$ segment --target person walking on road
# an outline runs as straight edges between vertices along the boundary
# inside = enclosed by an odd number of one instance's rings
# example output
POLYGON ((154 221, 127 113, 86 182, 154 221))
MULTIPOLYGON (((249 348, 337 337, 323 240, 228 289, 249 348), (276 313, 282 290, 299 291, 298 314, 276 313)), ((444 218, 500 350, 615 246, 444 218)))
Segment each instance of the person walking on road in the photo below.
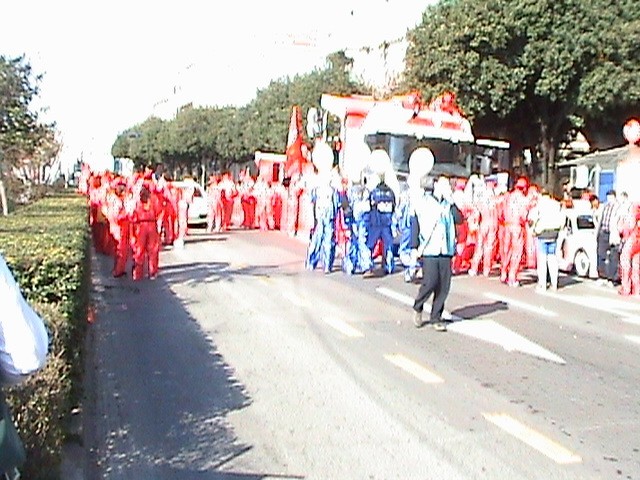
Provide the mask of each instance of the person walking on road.
POLYGON ((437 331, 446 331, 446 326, 442 317, 444 310, 445 302, 450 290, 452 271, 452 258, 455 252, 456 239, 455 226, 463 221, 462 214, 452 200, 452 190, 449 180, 445 177, 440 177, 434 184, 432 193, 426 192, 415 204, 415 211, 416 215, 412 232, 412 245, 414 252, 414 257, 422 256, 422 280, 413 307, 413 324, 418 328, 424 324, 422 319, 424 305, 433 293, 433 300, 429 322, 437 331))
POLYGON ((131 218, 134 236, 133 253, 134 264, 133 271, 133 280, 137 281, 142 279, 144 275, 145 265, 150 279, 155 279, 158 273, 160 242, 158 223, 160 216, 160 208, 159 201, 152 190, 150 185, 144 185, 141 189, 139 195, 140 200, 136 206, 131 218))

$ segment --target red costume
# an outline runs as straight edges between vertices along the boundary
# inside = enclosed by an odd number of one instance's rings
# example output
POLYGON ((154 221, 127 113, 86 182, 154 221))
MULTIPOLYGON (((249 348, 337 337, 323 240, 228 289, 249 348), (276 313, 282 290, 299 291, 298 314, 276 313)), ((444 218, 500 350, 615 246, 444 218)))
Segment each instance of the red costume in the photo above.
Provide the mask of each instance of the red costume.
POLYGON ((178 192, 171 182, 167 182, 161 192, 162 210, 162 243, 165 245, 172 245, 176 238, 177 227, 177 200, 178 192))
POLYGON ((628 212, 624 213, 619 222, 619 227, 622 234, 622 245, 619 264, 621 285, 619 293, 623 295, 636 295, 640 294, 640 205, 632 205, 628 212))
POLYGON ((498 225, 499 221, 498 200, 492 187, 488 186, 479 192, 474 203, 476 217, 478 221, 478 228, 475 249, 471 264, 469 273, 473 275, 478 274, 481 267, 483 276, 489 276, 493 263, 498 242, 498 225))
POLYGON ((243 212, 243 219, 241 225, 244 228, 251 229, 255 228, 256 218, 256 204, 257 200, 253 191, 255 183, 248 173, 245 173, 239 186, 239 192, 242 210, 243 212))
POLYGON ((158 271, 160 244, 160 238, 158 226, 159 217, 161 212, 161 207, 159 199, 156 194, 150 191, 149 187, 144 186, 140 193, 140 200, 136 206, 131 218, 135 240, 133 247, 133 258, 134 262, 133 275, 133 280, 141 280, 144 275, 145 263, 147 267, 149 278, 154 279, 157 275, 158 271))
POLYGON ((130 237, 129 232, 130 228, 129 215, 127 211, 125 201, 127 192, 125 183, 118 183, 112 191, 110 191, 107 197, 107 215, 110 231, 115 243, 114 254, 114 264, 112 272, 114 277, 119 277, 126 274, 126 269, 130 248, 130 237))
POLYGON ((278 183, 273 185, 271 189, 271 195, 270 199, 272 211, 274 229, 281 230, 282 228, 283 206, 284 200, 286 197, 286 189, 282 185, 278 183))
POLYGON ((295 236, 298 232, 301 226, 301 207, 300 202, 303 192, 302 183, 300 177, 294 176, 291 179, 288 189, 286 208, 286 227, 287 233, 291 236, 295 236))
POLYGON ((223 215, 220 230, 228 230, 231 225, 234 203, 235 199, 238 194, 236 187, 229 173, 223 175, 223 177, 219 184, 222 205, 223 215))
MULTIPOLYGON (((537 258, 536 249, 537 243, 531 227, 528 223, 525 229, 525 266, 529 269, 535 269, 537 264, 537 258)), ((539 198, 539 191, 536 185, 531 185, 527 193, 528 202, 530 211, 536 206, 539 198)))
POLYGON ((529 209, 529 200, 526 194, 529 187, 528 181, 524 178, 518 178, 514 189, 506 195, 503 211, 504 227, 504 242, 503 251, 504 257, 501 258, 501 281, 507 283, 511 286, 519 286, 517 278, 521 267, 521 262, 525 247, 525 232, 529 209))

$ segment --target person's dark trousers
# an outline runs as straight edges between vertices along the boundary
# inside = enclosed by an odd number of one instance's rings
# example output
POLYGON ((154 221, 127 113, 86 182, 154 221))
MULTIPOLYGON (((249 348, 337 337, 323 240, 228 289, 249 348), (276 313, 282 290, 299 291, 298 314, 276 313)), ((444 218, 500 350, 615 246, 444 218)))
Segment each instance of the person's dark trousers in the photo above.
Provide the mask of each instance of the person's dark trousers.
POLYGON ((606 272, 606 278, 615 284, 620 282, 619 263, 620 255, 620 251, 619 246, 615 245, 611 245, 609 251, 609 259, 606 272))
POLYGON ((609 241, 609 232, 599 231, 597 237, 597 266, 598 276, 601 278, 609 278, 608 273, 608 256, 610 248, 609 241))
POLYGON ((414 303, 413 309, 420 312, 423 311, 424 305, 431 295, 434 295, 430 316, 430 322, 441 322, 443 313, 445 302, 450 290, 451 280, 452 275, 451 268, 452 256, 424 256, 422 259, 422 282, 414 303))

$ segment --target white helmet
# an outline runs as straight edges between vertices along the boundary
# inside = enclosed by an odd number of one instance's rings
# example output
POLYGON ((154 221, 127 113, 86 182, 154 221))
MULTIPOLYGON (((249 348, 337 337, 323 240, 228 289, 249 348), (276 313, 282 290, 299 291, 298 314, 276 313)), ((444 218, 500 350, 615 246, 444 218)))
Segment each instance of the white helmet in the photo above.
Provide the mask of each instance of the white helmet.
POLYGON ((435 161, 434 155, 430 149, 425 147, 419 147, 412 152, 409 159, 409 175, 417 178, 421 178, 430 173, 433 168, 435 161))
POLYGON ((393 192, 397 199, 399 198, 400 192, 400 186, 390 158, 387 152, 381 149, 377 149, 371 152, 366 170, 374 174, 375 179, 369 177, 367 181, 369 185, 373 180, 384 181, 393 192))
POLYGON ((388 154, 385 150, 377 149, 372 151, 369 157, 368 166, 371 171, 383 177, 385 173, 392 169, 391 160, 388 154))
POLYGON ((334 158, 334 154, 332 149, 327 143, 323 142, 318 142, 314 147, 312 153, 312 161, 315 166, 320 173, 324 173, 330 171, 333 165, 334 158))

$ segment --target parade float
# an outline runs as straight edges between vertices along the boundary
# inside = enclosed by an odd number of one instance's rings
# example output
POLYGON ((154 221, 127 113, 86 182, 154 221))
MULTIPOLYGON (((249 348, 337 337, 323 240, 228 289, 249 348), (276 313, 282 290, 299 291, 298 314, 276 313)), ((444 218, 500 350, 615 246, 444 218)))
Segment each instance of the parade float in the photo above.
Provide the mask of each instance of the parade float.
POLYGON ((408 173, 408 162, 411 154, 417 147, 428 147, 434 154, 436 161, 431 175, 445 174, 450 176, 467 178, 473 173, 491 174, 509 168, 509 143, 486 139, 476 139, 473 134, 471 124, 457 104, 453 92, 445 92, 428 103, 424 103, 419 93, 413 92, 407 94, 394 96, 388 99, 380 99, 364 95, 343 96, 323 94, 321 98, 321 107, 340 120, 340 145, 339 162, 342 170, 350 176, 357 175, 358 157, 362 154, 364 144, 370 150, 381 148, 386 150, 400 179, 405 179, 408 173))

